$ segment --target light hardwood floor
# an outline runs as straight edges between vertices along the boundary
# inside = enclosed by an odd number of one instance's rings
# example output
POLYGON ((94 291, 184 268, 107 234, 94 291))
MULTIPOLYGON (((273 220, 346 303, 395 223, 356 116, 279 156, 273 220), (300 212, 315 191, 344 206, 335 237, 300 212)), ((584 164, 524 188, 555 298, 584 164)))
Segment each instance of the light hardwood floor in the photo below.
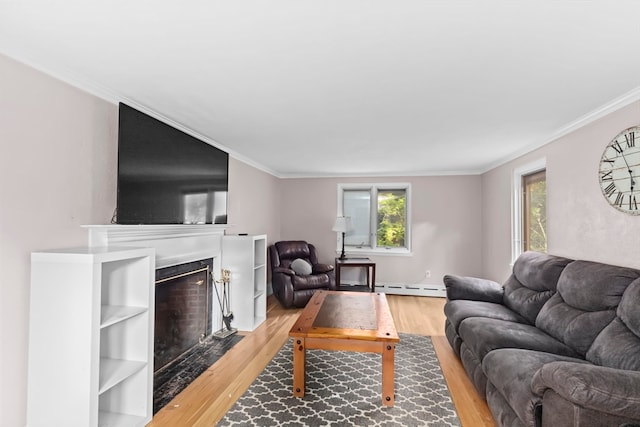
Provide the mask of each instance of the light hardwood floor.
MULTIPOLYGON (((294 309, 284 310, 273 297, 268 297, 267 319, 259 328, 248 334, 219 360, 155 415, 149 427, 213 426, 243 393, 288 339, 288 332, 295 321, 300 310, 294 309)), ((446 300, 439 298, 388 295, 387 297, 398 332, 426 335, 431 336, 454 403, 463 427, 496 427, 485 403, 468 379, 462 366, 444 336, 444 320, 443 307, 446 300)))

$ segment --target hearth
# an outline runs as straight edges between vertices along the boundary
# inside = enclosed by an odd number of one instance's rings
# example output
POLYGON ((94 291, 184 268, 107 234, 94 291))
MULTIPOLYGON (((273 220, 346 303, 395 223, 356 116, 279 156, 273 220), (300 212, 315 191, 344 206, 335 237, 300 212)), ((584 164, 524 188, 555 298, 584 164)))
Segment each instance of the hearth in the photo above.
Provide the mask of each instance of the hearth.
POLYGON ((204 372, 237 343, 244 337, 241 335, 235 334, 222 339, 209 338, 203 343, 193 347, 174 362, 154 374, 153 389, 153 413, 155 414, 204 372))

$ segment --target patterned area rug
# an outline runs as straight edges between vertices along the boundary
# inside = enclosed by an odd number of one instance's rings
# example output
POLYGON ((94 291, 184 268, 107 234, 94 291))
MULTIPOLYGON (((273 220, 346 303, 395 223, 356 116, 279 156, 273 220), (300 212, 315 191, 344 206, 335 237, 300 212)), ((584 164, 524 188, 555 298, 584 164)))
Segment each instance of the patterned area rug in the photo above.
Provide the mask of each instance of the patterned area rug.
POLYGON ((395 357, 396 370, 395 374, 396 394, 394 407, 383 406, 381 392, 381 356, 377 354, 318 350, 307 350, 307 378, 304 398, 295 398, 292 393, 292 340, 285 344, 254 382, 220 421, 219 426, 428 426, 460 426, 460 424, 430 338, 416 335, 400 334, 401 342, 396 346, 395 357))

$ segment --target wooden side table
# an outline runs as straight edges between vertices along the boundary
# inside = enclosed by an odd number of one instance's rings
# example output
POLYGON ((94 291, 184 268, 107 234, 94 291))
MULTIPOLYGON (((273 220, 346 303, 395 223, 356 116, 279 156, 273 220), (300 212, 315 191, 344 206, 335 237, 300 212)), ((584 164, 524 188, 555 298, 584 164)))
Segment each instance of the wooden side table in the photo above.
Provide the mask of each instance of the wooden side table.
POLYGON ((376 264, 370 258, 343 258, 345 259, 335 258, 336 287, 339 291, 341 287, 340 276, 341 278, 341 269, 345 267, 362 267, 366 268, 367 284, 371 292, 375 292, 375 280, 376 264))

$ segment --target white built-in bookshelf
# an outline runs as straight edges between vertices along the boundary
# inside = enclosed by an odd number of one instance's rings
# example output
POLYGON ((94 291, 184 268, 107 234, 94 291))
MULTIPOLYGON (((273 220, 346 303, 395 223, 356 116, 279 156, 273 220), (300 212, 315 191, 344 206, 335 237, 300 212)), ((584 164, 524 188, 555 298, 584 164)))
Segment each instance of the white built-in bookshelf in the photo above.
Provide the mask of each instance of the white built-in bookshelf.
POLYGON ((91 247, 32 253, 27 425, 31 427, 62 425, 66 426, 117 427, 146 425, 152 419, 154 286, 155 252, 153 248, 115 247, 91 247))
POLYGON ((267 235, 224 235, 222 241, 222 268, 231 270, 231 280, 229 284, 230 294, 230 304, 234 317, 232 327, 245 331, 252 331, 266 320, 266 303, 267 291, 266 286, 267 260, 266 255, 267 235))

